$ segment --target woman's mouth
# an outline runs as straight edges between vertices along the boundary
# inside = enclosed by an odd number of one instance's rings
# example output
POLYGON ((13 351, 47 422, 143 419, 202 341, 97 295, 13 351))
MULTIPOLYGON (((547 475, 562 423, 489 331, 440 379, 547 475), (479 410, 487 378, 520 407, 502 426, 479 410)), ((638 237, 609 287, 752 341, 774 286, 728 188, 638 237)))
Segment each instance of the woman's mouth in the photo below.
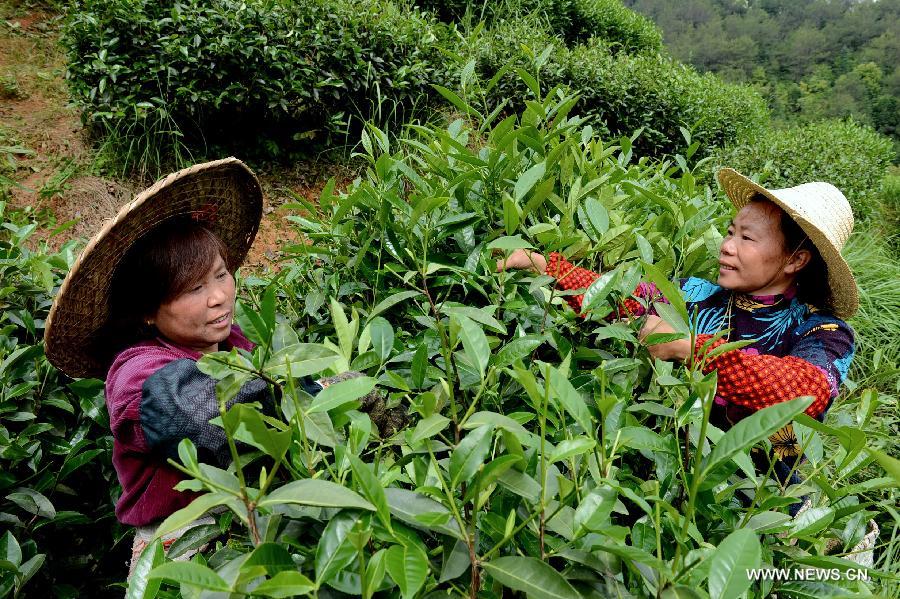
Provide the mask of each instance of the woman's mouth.
POLYGON ((221 325, 227 323, 231 314, 232 313, 228 312, 217 318, 209 322, 209 324, 214 326, 221 325))
POLYGON ((736 267, 731 266, 723 263, 720 263, 719 267, 720 266, 719 270, 722 271, 737 271, 736 267))

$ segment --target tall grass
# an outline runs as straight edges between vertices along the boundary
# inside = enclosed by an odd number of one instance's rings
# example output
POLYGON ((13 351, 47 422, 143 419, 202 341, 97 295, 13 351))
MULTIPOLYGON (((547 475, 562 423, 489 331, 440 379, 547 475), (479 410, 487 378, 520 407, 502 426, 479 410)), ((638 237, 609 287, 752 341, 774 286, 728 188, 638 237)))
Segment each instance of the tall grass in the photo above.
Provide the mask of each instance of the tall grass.
POLYGON ((845 250, 845 256, 858 282, 860 293, 860 309, 851 322, 857 333, 858 350, 850 376, 858 383, 877 387, 881 391, 889 393, 900 393, 900 322, 900 264, 893 256, 883 237, 874 229, 867 227, 858 231, 851 237, 845 250))

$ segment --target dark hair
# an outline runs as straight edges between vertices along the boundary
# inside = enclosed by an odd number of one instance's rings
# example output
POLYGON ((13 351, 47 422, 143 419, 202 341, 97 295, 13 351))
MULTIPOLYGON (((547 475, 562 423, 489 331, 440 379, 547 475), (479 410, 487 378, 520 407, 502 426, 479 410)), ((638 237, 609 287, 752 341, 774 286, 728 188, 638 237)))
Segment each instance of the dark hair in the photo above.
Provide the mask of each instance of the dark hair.
POLYGON ((780 228, 784 238, 784 247, 786 252, 791 253, 801 250, 806 250, 810 252, 811 256, 810 260, 803 269, 798 272, 795 278, 798 300, 824 308, 830 301, 830 290, 827 267, 819 251, 803 229, 786 211, 762 194, 756 194, 751 201, 756 202, 767 202, 779 209, 781 215, 780 222, 780 228))
POLYGON ((162 304, 176 298, 206 274, 219 255, 228 265, 229 259, 227 248, 218 236, 201 224, 187 218, 177 218, 164 223, 134 243, 117 267, 112 280, 110 298, 110 317, 107 324, 108 337, 116 341, 112 345, 116 353, 131 344, 155 336, 155 327, 147 325, 146 320, 154 315, 162 304))

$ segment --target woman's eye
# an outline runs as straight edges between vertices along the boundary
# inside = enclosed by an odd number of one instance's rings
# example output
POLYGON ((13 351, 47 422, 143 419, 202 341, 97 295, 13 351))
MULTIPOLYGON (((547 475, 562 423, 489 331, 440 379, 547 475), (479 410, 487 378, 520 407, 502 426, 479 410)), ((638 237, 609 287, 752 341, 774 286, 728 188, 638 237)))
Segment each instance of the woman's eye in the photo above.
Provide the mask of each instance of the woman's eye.
POLYGON ((199 284, 191 288, 191 292, 197 292, 201 290, 203 285, 199 284))
POLYGON ((743 235, 742 238, 744 240, 752 241, 754 240, 750 237, 746 235, 743 235))
POLYGON ((227 275, 227 273, 228 272, 224 271, 216 275, 216 278, 220 280, 224 279, 227 275))

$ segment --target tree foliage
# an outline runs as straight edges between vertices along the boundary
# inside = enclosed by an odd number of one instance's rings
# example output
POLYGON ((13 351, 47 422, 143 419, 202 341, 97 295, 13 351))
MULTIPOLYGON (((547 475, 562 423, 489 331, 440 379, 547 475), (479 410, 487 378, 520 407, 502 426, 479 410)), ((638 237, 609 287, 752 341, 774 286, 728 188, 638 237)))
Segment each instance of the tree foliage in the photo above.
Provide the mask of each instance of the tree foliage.
POLYGON ((716 73, 730 80, 753 83, 766 98, 776 118, 806 122, 820 119, 850 116, 899 142, 900 138, 900 0, 752 0, 746 3, 727 0, 693 0, 675 3, 664 0, 626 0, 626 5, 652 18, 663 31, 666 46, 674 56, 703 70, 716 73))

